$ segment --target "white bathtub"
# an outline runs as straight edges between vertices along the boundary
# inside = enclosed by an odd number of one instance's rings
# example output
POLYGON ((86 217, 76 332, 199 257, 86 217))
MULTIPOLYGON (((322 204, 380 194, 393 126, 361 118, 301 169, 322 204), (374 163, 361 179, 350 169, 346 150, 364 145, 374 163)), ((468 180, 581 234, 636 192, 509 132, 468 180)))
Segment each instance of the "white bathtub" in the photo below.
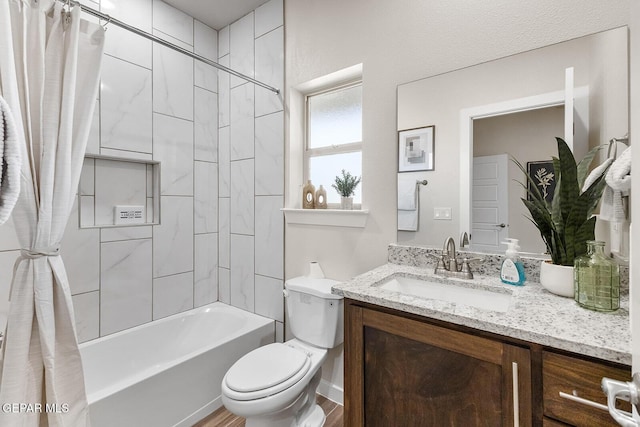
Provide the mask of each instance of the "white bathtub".
POLYGON ((228 368, 240 357, 253 349, 274 341, 275 333, 274 321, 217 302, 212 304, 85 343, 80 346, 85 374, 85 380, 90 408, 92 427, 104 427, 189 426, 221 406, 221 381, 228 368))

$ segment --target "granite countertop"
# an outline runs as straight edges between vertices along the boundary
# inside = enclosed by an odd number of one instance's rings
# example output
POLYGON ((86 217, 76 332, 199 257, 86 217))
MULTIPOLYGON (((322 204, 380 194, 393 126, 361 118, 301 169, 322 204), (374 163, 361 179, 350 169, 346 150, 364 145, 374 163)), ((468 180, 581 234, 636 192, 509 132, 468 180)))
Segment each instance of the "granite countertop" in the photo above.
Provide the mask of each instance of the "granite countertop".
POLYGON ((401 276, 442 281, 443 277, 434 275, 433 269, 429 268, 389 263, 332 287, 332 292, 348 298, 473 328, 576 353, 631 366, 629 310, 628 293, 621 294, 621 308, 614 313, 601 313, 582 308, 571 298, 559 297, 548 292, 539 283, 527 281, 523 287, 506 285, 497 277, 477 275, 473 280, 446 278, 446 282, 457 282, 467 287, 489 289, 504 293, 512 293, 512 298, 507 312, 490 311, 461 304, 413 296, 383 289, 378 287, 392 276, 401 276))

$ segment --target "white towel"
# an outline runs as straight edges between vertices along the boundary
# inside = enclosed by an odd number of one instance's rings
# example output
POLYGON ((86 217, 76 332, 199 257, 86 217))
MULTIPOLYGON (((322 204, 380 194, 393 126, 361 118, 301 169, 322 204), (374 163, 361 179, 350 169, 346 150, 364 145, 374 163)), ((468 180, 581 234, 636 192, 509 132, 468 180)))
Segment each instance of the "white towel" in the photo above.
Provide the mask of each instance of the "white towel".
POLYGON ((605 176, 606 186, 603 193, 602 204, 600 210, 600 218, 606 220, 614 222, 621 222, 627 219, 627 216, 623 201, 623 197, 628 195, 631 187, 631 149, 629 146, 613 163, 605 176))
POLYGON ((5 100, 0 95, 0 225, 7 221, 18 199, 20 192, 21 153, 15 123, 9 107, 5 100))
POLYGON ((398 178, 398 230, 403 231, 418 231, 419 205, 418 195, 419 191, 418 184, 415 178, 413 179, 404 179, 398 178))

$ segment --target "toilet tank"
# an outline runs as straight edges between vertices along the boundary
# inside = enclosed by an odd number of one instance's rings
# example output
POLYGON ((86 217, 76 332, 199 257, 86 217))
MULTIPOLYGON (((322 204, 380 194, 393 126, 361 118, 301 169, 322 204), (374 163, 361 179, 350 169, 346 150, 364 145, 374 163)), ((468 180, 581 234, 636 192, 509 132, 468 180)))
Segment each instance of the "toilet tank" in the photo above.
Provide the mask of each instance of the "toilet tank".
POLYGON ((332 348, 342 343, 344 337, 343 314, 343 297, 331 293, 331 287, 339 281, 323 278, 297 277, 289 280, 285 284, 286 308, 288 316, 288 323, 292 333, 297 339, 322 348, 332 348))

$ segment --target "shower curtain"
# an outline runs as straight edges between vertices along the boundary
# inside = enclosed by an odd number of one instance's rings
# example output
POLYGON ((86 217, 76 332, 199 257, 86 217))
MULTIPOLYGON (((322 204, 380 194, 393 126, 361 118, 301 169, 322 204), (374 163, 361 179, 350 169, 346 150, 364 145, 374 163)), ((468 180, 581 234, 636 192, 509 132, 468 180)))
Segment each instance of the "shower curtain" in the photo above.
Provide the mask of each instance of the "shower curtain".
POLYGON ((63 261, 59 253, 60 242, 74 202, 97 94, 105 31, 98 25, 81 20, 79 6, 68 12, 55 0, 0 0, 0 95, 5 98, 13 112, 23 145, 23 164, 21 172, 21 194, 13 214, 13 220, 22 250, 14 268, 9 316, 2 351, 3 356, 0 374, 0 426, 87 426, 89 421, 82 365, 77 343, 71 295, 63 261))

